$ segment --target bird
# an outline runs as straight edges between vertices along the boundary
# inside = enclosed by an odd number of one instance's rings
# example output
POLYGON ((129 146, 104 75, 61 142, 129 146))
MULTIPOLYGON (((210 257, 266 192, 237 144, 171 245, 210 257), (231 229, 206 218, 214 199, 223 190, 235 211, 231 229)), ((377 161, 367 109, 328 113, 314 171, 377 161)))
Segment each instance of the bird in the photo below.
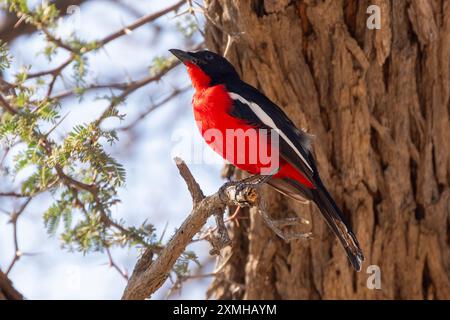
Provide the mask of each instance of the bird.
POLYGON ((170 49, 169 51, 185 65, 194 89, 194 95, 192 101, 194 117, 201 134, 209 146, 226 160, 250 174, 257 175, 267 171, 267 164, 259 160, 248 161, 255 149, 247 147, 236 148, 235 136, 228 134, 235 131, 246 132, 252 130, 261 132, 253 142, 261 149, 255 151, 278 154, 277 170, 266 182, 277 191, 297 201, 309 200, 315 203, 327 223, 340 241, 353 268, 359 272, 365 258, 358 241, 345 217, 321 180, 312 151, 312 136, 296 127, 283 110, 260 91, 242 80, 233 65, 224 57, 209 50, 189 51, 170 49))

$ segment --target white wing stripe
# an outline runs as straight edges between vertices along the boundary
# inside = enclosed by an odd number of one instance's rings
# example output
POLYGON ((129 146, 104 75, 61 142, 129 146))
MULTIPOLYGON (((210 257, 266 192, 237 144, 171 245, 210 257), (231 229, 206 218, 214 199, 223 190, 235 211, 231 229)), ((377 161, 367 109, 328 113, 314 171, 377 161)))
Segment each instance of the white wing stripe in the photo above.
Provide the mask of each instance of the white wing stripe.
POLYGON ((274 122, 261 107, 257 104, 253 102, 248 101, 238 94, 231 92, 230 91, 229 95, 232 99, 237 100, 249 106, 250 108, 257 116, 262 122, 271 128, 276 130, 280 135, 289 145, 297 154, 311 171, 313 171, 310 165, 305 159, 301 153, 295 146, 289 138, 278 128, 274 122))

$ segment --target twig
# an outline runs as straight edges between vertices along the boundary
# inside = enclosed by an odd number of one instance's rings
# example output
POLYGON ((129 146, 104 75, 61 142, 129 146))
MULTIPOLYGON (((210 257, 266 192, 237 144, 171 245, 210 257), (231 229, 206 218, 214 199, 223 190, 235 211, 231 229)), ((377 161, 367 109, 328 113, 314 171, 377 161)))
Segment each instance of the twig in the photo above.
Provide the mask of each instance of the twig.
POLYGON ((223 56, 227 58, 228 56, 229 51, 233 43, 239 38, 242 33, 241 31, 241 33, 231 34, 227 34, 227 43, 225 49, 223 53, 223 56))
POLYGON ((227 36, 227 42, 225 48, 225 49, 222 55, 226 58, 232 45, 244 32, 231 32, 227 31, 224 27, 215 21, 208 13, 205 7, 195 2, 196 5, 200 8, 199 10, 192 7, 192 3, 191 5, 191 9, 190 10, 194 12, 196 11, 200 11, 208 21, 209 21, 224 34, 228 35, 227 36))
POLYGON ((44 33, 48 39, 50 41, 57 45, 57 46, 62 48, 70 52, 75 53, 76 53, 74 49, 68 45, 63 42, 63 40, 52 35, 48 29, 44 27, 41 28, 41 29, 44 33))
POLYGON ((176 61, 155 75, 151 75, 140 80, 135 82, 130 83, 130 84, 118 97, 113 100, 96 121, 96 125, 100 124, 117 104, 117 101, 121 102, 129 95, 138 89, 152 82, 160 80, 165 74, 181 63, 180 61, 176 61))
POLYGON ((181 0, 173 5, 156 13, 150 14, 142 17, 131 24, 109 35, 99 42, 100 46, 103 46, 108 43, 122 36, 127 34, 131 31, 143 25, 153 21, 163 16, 172 11, 175 11, 181 7, 187 0, 181 0))
POLYGON ((105 248, 109 261, 109 266, 114 268, 127 282, 129 279, 128 275, 126 271, 121 269, 115 262, 108 246, 105 247, 105 248))
MULTIPOLYGON (((96 84, 92 84, 82 89, 86 92, 87 91, 103 89, 112 89, 125 90, 129 83, 125 82, 121 82, 123 83, 118 83, 96 84)), ((57 100, 69 97, 75 94, 75 89, 68 89, 70 90, 63 91, 51 96, 51 99, 57 100)))
MULTIPOLYGON (((129 95, 138 89, 150 83, 155 81, 159 81, 164 75, 177 66, 181 64, 179 60, 173 62, 173 63, 166 67, 157 74, 148 76, 140 80, 130 83, 123 91, 120 95, 113 100, 96 121, 97 126, 102 123, 102 122, 116 105, 121 102, 129 95)), ((194 50, 202 47, 203 43, 196 45, 194 50)))
POLYGON ((11 191, 12 192, 0 192, 0 197, 9 197, 22 198, 27 197, 30 195, 24 194, 23 194, 11 191))
POLYGON ((113 0, 113 3, 122 9, 123 9, 129 12, 129 14, 135 16, 133 17, 138 18, 142 16, 142 13, 130 5, 119 0, 113 0))
POLYGON ((204 195, 199 185, 193 176, 185 162, 180 158, 176 157, 174 160, 179 170, 179 172, 182 177, 185 181, 187 185, 189 191, 191 195, 193 200, 194 206, 204 199, 204 195))
POLYGON ((9 276, 8 275, 16 263, 20 258, 22 256, 22 252, 20 250, 18 242, 17 222, 19 217, 24 211, 32 199, 31 197, 24 202, 17 212, 14 212, 11 214, 10 221, 8 221, 12 224, 13 228, 13 232, 14 252, 14 256, 6 271, 6 276, 9 276))
MULTIPOLYGON (((93 51, 100 47, 102 47, 108 43, 128 33, 132 30, 136 29, 145 24, 155 20, 164 15, 172 11, 176 10, 184 4, 187 0, 182 0, 177 3, 161 11, 144 16, 131 24, 107 36, 98 42, 98 46, 85 50, 83 54, 93 51)), ((46 96, 50 96, 56 79, 60 74, 64 68, 68 66, 74 60, 76 56, 75 50, 61 40, 53 36, 47 29, 43 28, 43 31, 49 39, 60 47, 72 52, 71 56, 63 63, 59 66, 53 69, 29 74, 27 78, 29 79, 43 76, 52 75, 53 77, 46 96)))
POLYGON ((31 73, 27 75, 27 78, 30 79, 44 76, 51 75, 54 77, 59 75, 65 67, 69 65, 74 59, 74 57, 76 56, 72 55, 67 59, 60 65, 52 69, 44 71, 37 72, 35 73, 31 73))
POLYGON ((158 108, 164 105, 175 97, 179 94, 185 91, 191 87, 189 86, 190 87, 185 87, 181 89, 176 89, 168 96, 162 100, 155 104, 153 104, 149 107, 148 107, 146 111, 142 113, 130 123, 122 127, 117 128, 116 130, 121 131, 125 131, 129 130, 135 126, 142 120, 145 118, 152 112, 158 108))
POLYGON ((18 114, 18 111, 11 106, 1 94, 0 95, 0 103, 6 111, 14 115, 18 114))

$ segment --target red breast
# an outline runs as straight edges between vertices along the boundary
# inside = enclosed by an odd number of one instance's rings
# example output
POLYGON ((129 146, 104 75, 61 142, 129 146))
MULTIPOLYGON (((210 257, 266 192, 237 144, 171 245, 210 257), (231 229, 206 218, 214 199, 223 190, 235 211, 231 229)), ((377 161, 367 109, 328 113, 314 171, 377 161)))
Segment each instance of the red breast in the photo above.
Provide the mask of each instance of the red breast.
MULTIPOLYGON (((208 145, 225 159, 235 165, 239 168, 253 174, 257 174, 261 173, 261 169, 271 166, 259 156, 254 157, 254 152, 258 155, 271 155, 272 153, 270 142, 266 135, 258 134, 258 130, 245 122, 230 115, 229 111, 232 106, 232 101, 224 85, 210 86, 210 78, 197 66, 191 63, 185 63, 195 91, 193 98, 194 117, 201 133, 208 145), (247 130, 251 130, 256 131, 256 141, 252 141, 252 147, 242 146, 239 141, 239 133, 245 134, 247 130)), ((313 187, 310 181, 309 181, 291 165, 282 159, 279 159, 279 163, 280 169, 274 177, 281 178, 287 177, 297 181, 309 187, 313 187)))

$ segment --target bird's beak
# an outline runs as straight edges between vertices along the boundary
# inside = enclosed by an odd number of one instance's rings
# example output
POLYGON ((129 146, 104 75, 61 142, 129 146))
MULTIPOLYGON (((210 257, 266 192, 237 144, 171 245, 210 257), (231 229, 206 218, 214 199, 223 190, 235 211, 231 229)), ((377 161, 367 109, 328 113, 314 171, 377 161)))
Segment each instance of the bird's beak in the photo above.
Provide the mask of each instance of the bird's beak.
POLYGON ((182 62, 184 63, 188 61, 190 62, 194 62, 195 60, 195 58, 191 53, 184 51, 176 49, 170 49, 169 51, 182 62))

